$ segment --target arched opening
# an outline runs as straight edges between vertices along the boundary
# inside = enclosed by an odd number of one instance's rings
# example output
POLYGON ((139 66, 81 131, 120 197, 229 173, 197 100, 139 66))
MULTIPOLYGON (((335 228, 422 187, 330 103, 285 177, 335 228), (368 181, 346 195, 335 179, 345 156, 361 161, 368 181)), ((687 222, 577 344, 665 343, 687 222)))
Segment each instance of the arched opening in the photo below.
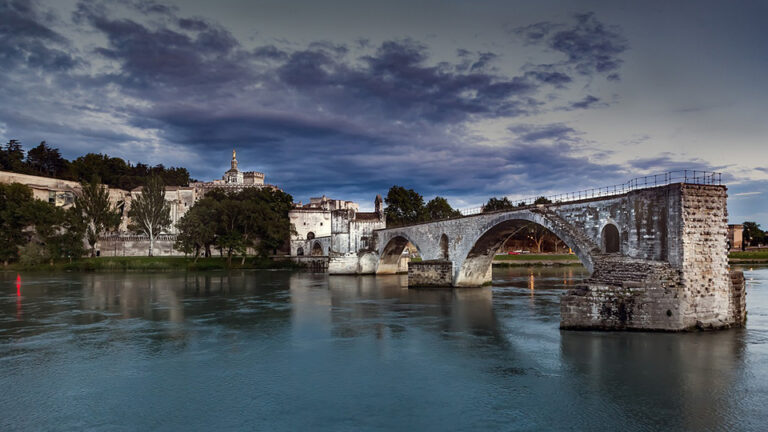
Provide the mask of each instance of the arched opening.
POLYGON ((315 239, 315 235, 314 232, 308 232, 307 236, 307 240, 311 240, 315 239))
POLYGON ((302 256, 304 255, 304 251, 302 247, 298 247, 297 252, 297 256, 302 256))
POLYGON ((449 240, 446 234, 442 234, 441 238, 440 239, 440 244, 441 258, 445 260, 449 259, 449 240))
POLYGON ((609 223, 603 227, 601 235, 602 247, 602 253, 616 253, 620 252, 620 235, 618 229, 615 225, 609 223))
POLYGON ((407 264, 412 260, 420 260, 421 256, 418 247, 402 236, 397 236, 390 240, 385 247, 380 257, 377 272, 379 274, 394 274, 407 272, 407 264))
POLYGON ((311 252, 311 256, 322 256, 323 254, 323 250, 321 245, 319 241, 313 244, 311 252))
POLYGON ((579 243, 574 235, 569 232, 571 228, 562 224, 553 224, 545 217, 535 213, 526 215, 516 214, 517 219, 501 220, 486 231, 478 238, 462 263, 460 268, 456 269, 455 286, 479 286, 492 281, 492 263, 497 253, 514 254, 540 251, 546 254, 553 250, 557 253, 567 253, 565 248, 570 248, 582 264, 591 272, 592 268, 592 259, 590 253, 595 246, 579 243), (527 250, 507 250, 503 246, 513 237, 527 243, 527 250))

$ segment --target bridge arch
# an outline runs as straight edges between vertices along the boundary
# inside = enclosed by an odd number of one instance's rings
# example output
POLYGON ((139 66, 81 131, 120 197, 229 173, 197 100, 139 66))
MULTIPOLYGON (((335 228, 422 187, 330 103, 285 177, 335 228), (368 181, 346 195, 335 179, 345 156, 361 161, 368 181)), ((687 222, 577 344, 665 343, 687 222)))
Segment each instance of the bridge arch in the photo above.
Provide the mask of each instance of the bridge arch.
POLYGON ((377 272, 379 274, 393 274, 397 272, 399 261, 406 246, 410 243, 414 245, 421 255, 421 250, 418 244, 415 243, 407 236, 403 234, 398 234, 390 239, 382 250, 379 258, 377 272))
POLYGON ((579 233, 577 229, 558 216, 529 210, 501 213, 492 219, 480 230, 480 234, 464 248, 462 261, 454 260, 454 286, 479 286, 491 280, 492 262, 496 253, 508 238, 525 228, 525 223, 535 223, 546 228, 563 241, 567 246, 571 248, 584 266, 591 272, 593 268, 594 259, 592 255, 599 251, 596 245, 579 233))

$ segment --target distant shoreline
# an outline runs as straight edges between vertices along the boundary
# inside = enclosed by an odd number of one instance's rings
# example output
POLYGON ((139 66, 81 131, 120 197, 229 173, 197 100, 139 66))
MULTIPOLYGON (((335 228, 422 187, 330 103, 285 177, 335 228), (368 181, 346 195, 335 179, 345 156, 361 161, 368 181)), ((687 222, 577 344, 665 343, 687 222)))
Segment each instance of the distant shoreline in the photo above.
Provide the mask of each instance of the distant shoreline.
MULTIPOLYGON (((58 261, 53 264, 43 264, 32 266, 25 266, 15 262, 6 267, 0 266, 0 272, 19 272, 23 271, 58 272, 135 271, 202 271, 256 269, 271 269, 301 270, 305 266, 294 262, 288 257, 259 258, 250 256, 243 262, 241 256, 233 256, 229 266, 225 257, 217 257, 199 258, 196 263, 192 257, 112 257, 82 258, 71 263, 58 261)), ((495 267, 560 266, 582 266, 579 258, 572 254, 522 254, 518 255, 497 255, 492 264, 495 267)), ((768 264, 768 250, 759 252, 736 252, 729 254, 729 263, 733 265, 752 264, 768 264)))

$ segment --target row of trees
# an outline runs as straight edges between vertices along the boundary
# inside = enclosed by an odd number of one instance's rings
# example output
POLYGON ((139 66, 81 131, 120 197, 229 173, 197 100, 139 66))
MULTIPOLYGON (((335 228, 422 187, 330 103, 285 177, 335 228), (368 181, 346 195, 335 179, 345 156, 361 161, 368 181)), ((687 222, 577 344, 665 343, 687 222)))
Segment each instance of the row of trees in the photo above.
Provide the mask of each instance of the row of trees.
MULTIPOLYGON (((28 256, 36 262, 64 258, 76 258, 85 254, 83 239, 87 242, 91 256, 95 256, 95 244, 102 235, 118 228, 121 218, 121 209, 110 201, 108 190, 94 177, 89 183, 81 183, 81 191, 76 195, 74 207, 66 210, 44 201, 34 199, 31 189, 21 184, 0 184, 0 259, 7 265, 9 261, 28 256)), ((238 192, 213 190, 195 204, 178 223, 177 249, 195 255, 195 261, 201 255, 210 256, 213 248, 227 255, 230 264, 233 255, 240 254, 244 257, 249 248, 265 257, 282 247, 290 236, 292 228, 287 214, 292 207, 292 197, 284 192, 267 188, 248 188, 238 192)), ((136 194, 127 213, 131 221, 128 229, 147 235, 149 239, 149 256, 153 255, 154 242, 159 233, 171 227, 170 205, 164 198, 165 185, 159 176, 150 176, 140 194, 136 194)))
POLYGON ((31 189, 24 185, 15 183, 13 184, 0 184, 0 258, 5 264, 22 256, 35 260, 47 261, 56 258, 69 258, 81 256, 84 252, 83 239, 86 229, 86 225, 81 215, 81 208, 76 206, 68 210, 56 207, 48 202, 34 199, 31 189))
POLYGON ((412 189, 406 189, 403 187, 395 185, 390 188, 385 199, 387 206, 385 210, 388 227, 407 225, 413 223, 425 222, 444 219, 461 216, 461 213, 457 210, 452 208, 445 198, 437 196, 425 204, 423 196, 412 189))
MULTIPOLYGON (((81 190, 76 196, 74 206, 66 210, 45 201, 34 199, 32 191, 29 187, 18 183, 0 184, 0 258, 6 266, 9 261, 24 258, 28 259, 30 264, 60 258, 76 258, 85 254, 83 239, 90 245, 90 255, 95 257, 95 244, 105 232, 116 230, 120 223, 121 211, 115 204, 110 201, 108 189, 99 182, 97 177, 86 183, 81 183, 81 190)), ((139 232, 148 233, 153 244, 152 232, 156 234, 170 223, 168 204, 163 200, 159 208, 146 204, 150 197, 156 198, 157 194, 139 196, 134 202, 129 214, 135 221, 131 228, 139 232), (152 213, 162 215, 156 219, 147 218, 146 213, 152 213)), ((164 187, 158 177, 153 177, 149 181, 162 192, 164 187)))
POLYGON ((141 163, 133 165, 123 159, 102 154, 89 153, 70 161, 62 157, 59 149, 51 147, 44 141, 25 153, 20 142, 16 140, 11 140, 0 149, 0 170, 51 177, 82 182, 89 182, 94 176, 99 178, 103 184, 113 187, 129 190, 144 184, 145 180, 152 175, 159 176, 166 185, 179 186, 188 185, 191 180, 189 173, 186 168, 178 167, 167 168, 162 165, 151 166, 141 163))
POLYGON ((186 213, 177 224, 179 231, 175 248, 194 255, 196 261, 201 255, 210 256, 212 248, 219 250, 221 254, 226 254, 229 264, 235 255, 241 255, 244 261, 248 249, 255 250, 258 255, 264 257, 274 253, 286 243, 293 230, 287 213, 291 210, 293 200, 290 194, 269 188, 247 188, 237 192, 231 192, 215 189, 209 192, 186 213))

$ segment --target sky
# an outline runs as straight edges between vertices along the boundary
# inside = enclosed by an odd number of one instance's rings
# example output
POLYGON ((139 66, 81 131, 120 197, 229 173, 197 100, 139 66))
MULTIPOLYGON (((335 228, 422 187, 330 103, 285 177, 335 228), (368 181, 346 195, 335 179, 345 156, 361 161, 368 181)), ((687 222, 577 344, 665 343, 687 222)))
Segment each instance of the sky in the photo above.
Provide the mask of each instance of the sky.
POLYGON ((240 169, 265 172, 267 182, 281 187, 299 201, 322 195, 359 202, 364 210, 372 207, 375 194, 385 195, 392 184, 415 189, 428 199, 443 195, 457 209, 480 205, 492 196, 529 197, 617 184, 636 177, 685 168, 721 172, 729 190, 729 219, 733 224, 752 219, 768 226, 768 48, 768 1, 484 1, 242 0, 84 1, 0 0, 0 140, 18 139, 28 149, 44 140, 69 159, 94 151, 138 162, 186 167, 196 180, 218 179, 229 166, 232 148, 237 150, 240 169))

